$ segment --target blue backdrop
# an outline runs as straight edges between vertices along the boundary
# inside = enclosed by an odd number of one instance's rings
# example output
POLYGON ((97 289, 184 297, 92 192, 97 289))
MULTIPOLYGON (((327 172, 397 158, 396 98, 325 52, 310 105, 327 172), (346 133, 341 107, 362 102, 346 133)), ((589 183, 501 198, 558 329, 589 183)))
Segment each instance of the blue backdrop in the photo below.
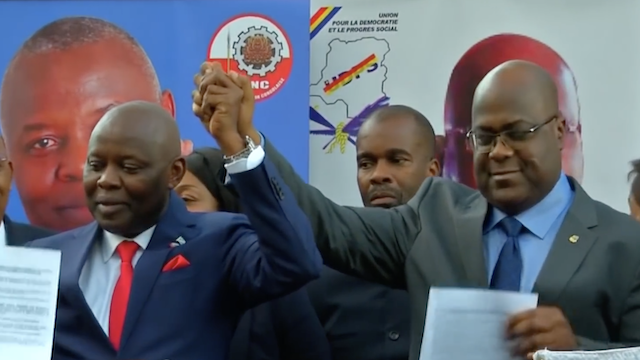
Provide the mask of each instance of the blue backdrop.
MULTIPOLYGON (((155 1, 0 1, 0 32, 2 36, 0 56, 0 67, 4 72, 11 59, 26 39, 43 26, 57 19, 72 16, 87 16, 101 18, 119 26, 131 34, 142 46, 153 63, 163 89, 171 89, 175 98, 177 119, 183 138, 192 140, 195 146, 214 145, 213 141, 191 112, 191 92, 193 88, 193 76, 207 56, 208 47, 215 30, 228 19, 245 13, 262 14, 275 21, 288 36, 293 54, 293 65, 290 75, 280 90, 269 98, 258 103, 255 122, 290 160, 300 174, 306 178, 308 170, 309 29, 309 5, 307 1, 256 1, 241 0, 211 1, 155 1)), ((7 213, 14 220, 27 221, 15 186, 13 186, 7 213)))

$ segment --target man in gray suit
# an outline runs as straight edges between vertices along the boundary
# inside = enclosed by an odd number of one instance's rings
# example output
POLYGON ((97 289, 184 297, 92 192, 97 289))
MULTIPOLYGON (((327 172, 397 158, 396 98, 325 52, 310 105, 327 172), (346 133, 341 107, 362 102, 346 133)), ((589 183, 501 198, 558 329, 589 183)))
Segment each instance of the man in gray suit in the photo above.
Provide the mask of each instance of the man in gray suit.
MULTIPOLYGON (((395 289, 341 273, 325 266, 320 278, 308 284, 307 289, 318 317, 324 328, 330 345, 332 360, 405 360, 409 359, 410 339, 410 297, 405 289, 395 289)), ((358 132, 356 145, 357 181, 364 206, 390 208, 405 204, 416 194, 425 178, 440 175, 440 166, 436 157, 436 136, 429 120, 415 109, 402 105, 390 105, 377 110, 363 122, 358 132)))
MULTIPOLYGON (((474 153, 474 170, 480 192, 441 178, 426 179, 417 195, 406 205, 388 210, 376 208, 357 208, 338 206, 299 178, 284 158, 267 142, 263 142, 267 155, 277 167, 313 224, 317 243, 326 264, 340 271, 394 287, 408 289, 411 298, 412 324, 411 359, 418 359, 428 294, 430 286, 480 287, 539 293, 539 308, 513 316, 506 325, 508 336, 516 339, 515 354, 530 357, 535 350, 604 349, 640 344, 640 234, 640 225, 626 215, 590 198, 575 180, 563 175, 561 168, 561 149, 566 123, 559 110, 556 87, 549 75, 536 65, 518 60, 501 64, 486 76, 477 88, 472 110, 472 127, 468 137, 474 153)), ((205 70, 195 78, 200 90, 194 93, 194 110, 206 123, 210 110, 208 97, 221 96, 207 90, 224 73, 218 68, 205 70)), ((249 121, 253 110, 250 85, 245 78, 231 73, 231 77, 245 91, 240 132, 257 141, 264 141, 249 121)), ((219 85, 213 91, 222 91, 219 85)))

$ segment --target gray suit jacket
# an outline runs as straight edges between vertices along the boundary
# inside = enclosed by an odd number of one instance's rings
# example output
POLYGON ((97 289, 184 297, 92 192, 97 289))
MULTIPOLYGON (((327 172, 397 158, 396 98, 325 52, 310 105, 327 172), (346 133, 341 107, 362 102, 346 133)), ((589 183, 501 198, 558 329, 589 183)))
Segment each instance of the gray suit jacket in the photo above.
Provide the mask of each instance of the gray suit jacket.
MULTIPOLYGON (((325 197, 316 189, 304 183, 286 160, 267 141, 265 148, 267 155, 276 166, 312 223, 318 247, 327 265, 340 271, 397 288, 406 288, 410 294, 411 308, 411 359, 419 359, 428 294, 430 286, 489 287, 482 243, 482 227, 488 205, 479 192, 460 184, 441 178, 431 178, 425 181, 416 195, 408 204, 394 209, 340 207, 325 197)), ((612 348, 640 344, 640 225, 626 215, 590 198, 576 182, 572 181, 575 197, 534 287, 541 305, 552 305, 561 308, 579 339, 580 347, 587 350, 612 348), (568 240, 573 234, 579 237, 575 244, 568 240)))

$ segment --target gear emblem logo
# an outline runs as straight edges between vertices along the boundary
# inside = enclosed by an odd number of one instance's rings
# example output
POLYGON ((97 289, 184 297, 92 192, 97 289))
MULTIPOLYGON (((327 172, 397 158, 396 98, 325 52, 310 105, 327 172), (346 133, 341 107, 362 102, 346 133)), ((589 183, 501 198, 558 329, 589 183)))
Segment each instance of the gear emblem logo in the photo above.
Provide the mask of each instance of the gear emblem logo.
POLYGON ((239 35, 238 39, 234 44, 234 58, 238 63, 240 69, 246 72, 250 76, 255 75, 266 76, 266 74, 275 70, 277 65, 282 59, 281 53, 283 45, 279 41, 276 33, 270 31, 265 25, 258 28, 252 26, 244 32, 239 35))
POLYGON ((292 65, 292 51, 289 39, 283 28, 267 17, 256 14, 245 14, 229 19, 216 31, 209 45, 208 54, 208 60, 221 63, 223 68, 229 71, 236 71, 250 77, 256 101, 260 101, 272 96, 281 88, 289 77, 292 65))

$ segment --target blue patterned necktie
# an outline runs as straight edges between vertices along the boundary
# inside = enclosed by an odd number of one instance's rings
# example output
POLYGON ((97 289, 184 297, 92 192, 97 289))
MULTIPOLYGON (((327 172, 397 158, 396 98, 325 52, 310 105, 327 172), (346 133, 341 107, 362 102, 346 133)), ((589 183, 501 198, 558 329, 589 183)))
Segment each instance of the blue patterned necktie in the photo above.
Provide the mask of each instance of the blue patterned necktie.
POLYGON ((516 219, 512 217, 506 217, 499 224, 507 236, 507 240, 501 251, 491 278, 490 289, 513 291, 520 291, 520 287, 523 264, 518 240, 518 236, 522 233, 523 225, 516 219))

